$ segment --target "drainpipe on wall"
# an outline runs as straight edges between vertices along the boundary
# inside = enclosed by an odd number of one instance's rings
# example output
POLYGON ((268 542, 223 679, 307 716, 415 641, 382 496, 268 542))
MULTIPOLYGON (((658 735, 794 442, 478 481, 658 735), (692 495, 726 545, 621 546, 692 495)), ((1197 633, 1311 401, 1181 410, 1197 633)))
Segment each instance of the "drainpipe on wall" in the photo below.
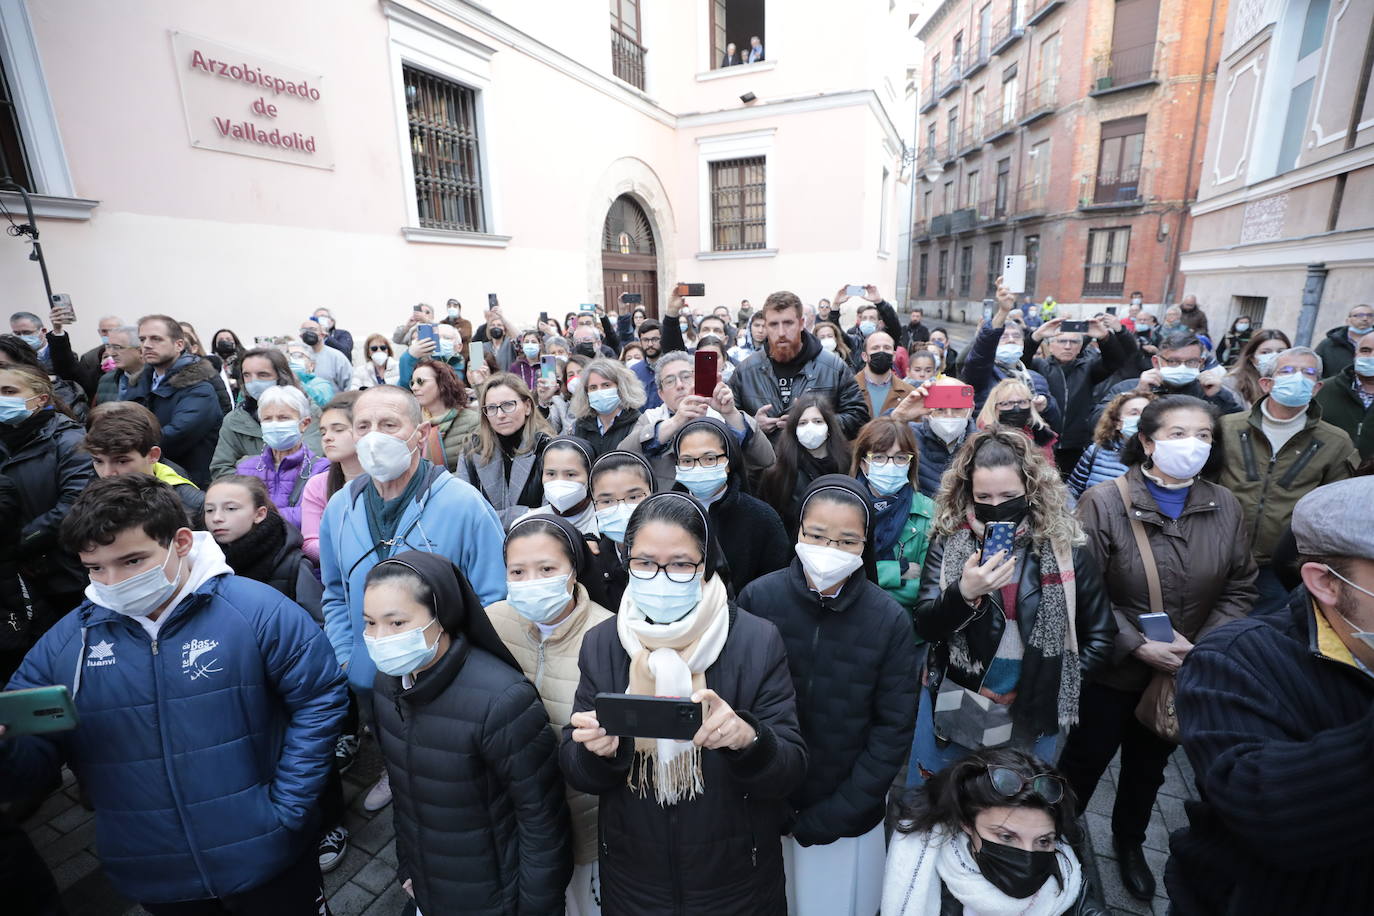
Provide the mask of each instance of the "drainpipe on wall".
POLYGON ((1307 275, 1303 290, 1301 304, 1294 341, 1295 346, 1310 346, 1315 328, 1318 310, 1321 300, 1328 271, 1324 263, 1312 263, 1307 266, 1307 275))

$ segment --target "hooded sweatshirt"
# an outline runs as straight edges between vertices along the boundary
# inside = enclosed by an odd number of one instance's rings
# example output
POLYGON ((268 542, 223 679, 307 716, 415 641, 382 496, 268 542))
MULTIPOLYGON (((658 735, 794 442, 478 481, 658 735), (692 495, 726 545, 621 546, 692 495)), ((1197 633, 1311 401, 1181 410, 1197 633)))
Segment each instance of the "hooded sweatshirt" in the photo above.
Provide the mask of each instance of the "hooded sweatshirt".
MULTIPOLYGON (((223 552, 207 531, 193 532, 193 544, 191 550, 181 561, 182 566, 190 565, 190 573, 186 581, 165 607, 169 609, 176 607, 183 599, 217 576, 234 574, 225 560, 223 552)), ((147 616, 130 616, 143 627, 151 639, 156 640, 161 626, 168 616, 165 610, 155 621, 147 616)))

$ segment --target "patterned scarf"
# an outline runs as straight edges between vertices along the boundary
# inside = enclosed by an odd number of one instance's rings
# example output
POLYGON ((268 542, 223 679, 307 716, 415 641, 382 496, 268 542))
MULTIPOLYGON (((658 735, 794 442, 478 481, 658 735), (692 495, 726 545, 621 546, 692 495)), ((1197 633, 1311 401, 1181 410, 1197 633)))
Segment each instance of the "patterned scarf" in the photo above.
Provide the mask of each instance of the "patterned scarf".
MULTIPOLYGON (((1050 541, 1042 541, 1039 546, 1041 592, 1034 622, 1027 645, 1038 652, 1047 664, 1053 664, 1057 658, 1060 669, 1060 686, 1057 702, 1057 721, 1062 729, 1077 723, 1081 683, 1076 626, 1076 598, 1075 577, 1071 548, 1059 550, 1050 541)), ((967 559, 981 547, 984 525, 970 516, 966 526, 947 539, 940 571, 940 582, 942 591, 958 580, 967 559)), ((972 656, 965 633, 958 631, 947 640, 950 664, 972 680, 980 679, 985 673, 980 662, 972 656)), ((1023 524, 1017 533, 1018 547, 1026 537, 1029 549, 1035 549, 1023 524)), ((1008 628, 1018 626, 1014 621, 1008 621, 1008 628)))
MULTIPOLYGON (((625 591, 617 618, 617 630, 622 646, 631 660, 627 695, 687 697, 706 686, 705 671, 714 663, 725 645, 729 629, 728 595, 720 575, 704 581, 701 602, 683 618, 670 624, 653 624, 634 603, 630 589, 625 591)), ((636 759, 628 778, 630 787, 643 796, 647 791, 646 773, 652 768, 655 797, 661 806, 693 799, 705 790, 701 766, 701 748, 686 740, 635 738, 636 759)))

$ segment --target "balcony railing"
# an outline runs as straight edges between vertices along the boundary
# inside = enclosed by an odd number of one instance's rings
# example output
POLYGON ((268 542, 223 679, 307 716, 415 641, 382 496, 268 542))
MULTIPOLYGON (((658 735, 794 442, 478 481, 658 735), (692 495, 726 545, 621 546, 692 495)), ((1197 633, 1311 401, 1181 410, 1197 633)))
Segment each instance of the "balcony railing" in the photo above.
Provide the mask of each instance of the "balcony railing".
POLYGON ((970 207, 954 210, 950 215, 950 228, 952 232, 957 233, 972 231, 977 225, 976 209, 970 207))
POLYGON ((941 75, 939 82, 939 96, 942 98, 949 94, 959 87, 962 77, 962 54, 955 56, 949 66, 941 75))
POLYGON ((1095 59, 1093 88, 1089 95, 1096 96, 1131 88, 1156 84, 1159 80, 1157 65, 1159 42, 1132 48, 1116 49, 1095 59))
POLYGON ((1007 214, 1006 200, 1001 201, 1000 206, 996 196, 982 200, 978 204, 976 209, 978 224, 983 225, 1003 221, 1007 214))
POLYGON ((921 238, 929 235, 929 221, 925 219, 917 219, 913 221, 911 233, 913 239, 921 238))
POLYGON ((923 93, 921 104, 919 108, 919 113, 924 113, 934 107, 937 101, 937 96, 936 87, 933 83, 926 88, 924 95, 923 93))
POLYGON ((928 145, 921 150, 920 159, 922 170, 941 167, 941 161, 939 153, 939 144, 928 145))
POLYGON ((995 55, 1024 35, 1024 25, 1016 19, 1013 6, 1012 14, 996 22, 991 29, 991 52, 995 55))
POLYGON ((990 41, 989 36, 985 35, 965 54, 965 69, 963 75, 966 78, 976 73, 986 65, 990 58, 990 41))
POLYGON ((1017 127, 1016 110, 1014 105, 1009 108, 1000 105, 985 116, 983 135, 984 142, 994 143, 1014 133, 1017 127))
POLYGON ((930 222, 930 233, 934 236, 944 236, 950 234, 950 214, 946 213, 934 216, 930 222))
POLYGON ((1017 192, 1014 214, 1019 217, 1029 216, 1042 212, 1046 209, 1048 182, 1033 182, 1021 187, 1017 192))
POLYGON ((643 91, 645 84, 645 69, 644 62, 645 48, 612 26, 611 44, 613 67, 613 75, 643 91))
POLYGON ((1026 19, 1026 26, 1034 25, 1046 17, 1056 9, 1063 5, 1063 0, 1030 0, 1028 13, 1026 19))
POLYGON ((1080 182, 1080 207, 1102 209, 1124 208, 1141 205, 1145 200, 1144 190, 1149 170, 1138 168, 1124 169, 1117 172, 1083 176, 1080 182))
POLYGON ((971 123, 960 132, 958 146, 958 155, 964 156, 981 151, 982 137, 981 128, 971 123))
POLYGON ((1024 125, 1031 123, 1054 112, 1057 106, 1057 97, 1059 76, 1056 74, 1029 88, 1026 94, 1023 113, 1019 123, 1024 125))
POLYGON ((949 134, 943 147, 944 151, 943 162, 948 163, 957 158, 960 150, 960 136, 956 131, 949 134))

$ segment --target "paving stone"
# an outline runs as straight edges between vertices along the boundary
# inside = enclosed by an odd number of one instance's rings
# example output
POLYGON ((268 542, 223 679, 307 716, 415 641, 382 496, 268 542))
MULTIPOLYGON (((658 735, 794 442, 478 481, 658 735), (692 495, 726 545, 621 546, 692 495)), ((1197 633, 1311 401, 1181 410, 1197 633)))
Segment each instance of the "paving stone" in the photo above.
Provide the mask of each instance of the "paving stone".
POLYGON ((1135 899, 1126 892, 1121 882, 1116 859, 1099 856, 1098 866, 1105 901, 1117 914, 1131 914, 1131 916, 1152 916, 1152 904, 1135 899))
POLYGON ((50 820, 47 825, 65 834, 89 820, 95 815, 78 804, 74 804, 50 820))
POLYGON ((364 912, 363 916, 400 916, 409 900, 398 884, 394 883, 364 912))
POLYGON ((351 845, 370 853, 374 853, 381 849, 394 835, 392 816, 392 807, 389 805, 352 833, 351 845))
POLYGON ((1156 806, 1160 811, 1166 830, 1171 833, 1188 825, 1188 818, 1184 808, 1184 800, 1162 795, 1158 797, 1156 806))
POLYGON ((336 868, 324 875, 324 884, 327 896, 340 888, 368 863, 369 855, 364 851, 357 849, 350 840, 349 848, 342 861, 336 868))
POLYGON ((50 824, 52 820, 64 812, 76 803, 60 790, 48 795, 36 811, 23 823, 27 827, 34 827, 45 824, 50 824))
POLYGON ((373 902, 375 895, 366 889, 349 881, 338 890, 331 894, 327 898, 330 909, 335 916, 360 916, 373 902))
POLYGON ((394 867, 398 861, 397 857, 395 840, 393 839, 376 854, 376 858, 389 863, 394 867))
POLYGON ((95 838, 94 821, 88 820, 78 827, 39 850, 41 856, 50 868, 57 866, 79 852, 93 847, 95 838))
POLYGON ((98 869, 100 864, 96 858, 87 851, 82 850, 55 868, 51 872, 59 891, 63 892, 80 880, 98 869))
POLYGON ((389 885, 395 883, 396 875, 396 869, 393 864, 374 858, 354 875, 353 882, 377 894, 384 892, 389 885))
POLYGON ((25 831, 36 848, 41 848, 60 838, 62 834, 46 824, 42 824, 35 826, 30 826, 25 831))

